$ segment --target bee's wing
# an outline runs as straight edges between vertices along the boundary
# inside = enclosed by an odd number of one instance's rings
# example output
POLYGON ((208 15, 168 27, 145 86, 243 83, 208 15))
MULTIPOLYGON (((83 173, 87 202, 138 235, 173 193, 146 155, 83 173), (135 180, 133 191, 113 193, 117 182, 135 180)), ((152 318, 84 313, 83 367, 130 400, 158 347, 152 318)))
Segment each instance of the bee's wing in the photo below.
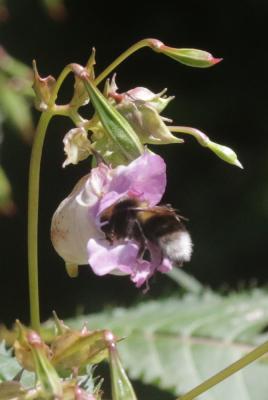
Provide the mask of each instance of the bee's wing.
POLYGON ((173 216, 177 219, 180 220, 180 219, 184 220, 188 220, 189 219, 177 213, 177 210, 172 207, 169 205, 159 205, 161 206, 145 207, 136 207, 130 208, 136 211, 139 211, 148 212, 164 216, 173 216))

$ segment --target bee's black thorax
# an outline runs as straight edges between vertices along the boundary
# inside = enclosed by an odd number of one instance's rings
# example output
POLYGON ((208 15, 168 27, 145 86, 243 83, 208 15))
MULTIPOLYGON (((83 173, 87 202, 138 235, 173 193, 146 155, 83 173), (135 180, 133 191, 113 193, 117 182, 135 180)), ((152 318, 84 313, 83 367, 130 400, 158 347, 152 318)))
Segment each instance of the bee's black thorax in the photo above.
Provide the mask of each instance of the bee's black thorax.
POLYGON ((102 229, 106 235, 107 239, 111 241, 115 239, 119 239, 128 238, 137 240, 139 238, 140 234, 139 226, 137 224, 137 212, 135 209, 137 206, 137 201, 130 199, 124 200, 114 205, 104 212, 101 218, 101 223, 105 223, 102 227, 102 229))
POLYGON ((144 207, 135 199, 128 199, 121 201, 107 209, 101 216, 102 229, 106 235, 107 239, 111 241, 115 239, 120 239, 127 238, 134 239, 139 243, 141 235, 150 241, 155 242, 161 237, 179 230, 185 230, 184 226, 179 219, 174 210, 166 206, 144 207))

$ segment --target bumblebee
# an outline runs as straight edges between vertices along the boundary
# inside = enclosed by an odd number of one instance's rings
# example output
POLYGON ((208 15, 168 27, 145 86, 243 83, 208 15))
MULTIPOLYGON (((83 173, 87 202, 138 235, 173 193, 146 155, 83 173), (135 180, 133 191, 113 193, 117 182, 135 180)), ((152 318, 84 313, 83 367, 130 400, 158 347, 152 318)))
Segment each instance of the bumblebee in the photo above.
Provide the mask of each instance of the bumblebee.
POLYGON ((135 241, 139 247, 139 256, 143 257, 148 249, 148 244, 152 243, 160 249, 162 258, 166 257, 175 265, 180 266, 185 262, 190 260, 192 252, 192 241, 189 233, 181 220, 183 218, 177 214, 173 208, 168 205, 161 205, 150 207, 134 198, 128 198, 120 201, 106 209, 102 214, 100 219, 101 227, 106 236, 106 239, 111 243, 117 240, 129 239, 135 241))

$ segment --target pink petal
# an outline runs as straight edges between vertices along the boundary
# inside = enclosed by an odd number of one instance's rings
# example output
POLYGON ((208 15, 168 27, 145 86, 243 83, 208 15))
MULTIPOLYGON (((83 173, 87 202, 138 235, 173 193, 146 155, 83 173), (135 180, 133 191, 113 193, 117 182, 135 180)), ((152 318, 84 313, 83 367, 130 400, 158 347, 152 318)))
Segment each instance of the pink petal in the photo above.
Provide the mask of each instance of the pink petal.
POLYGON ((164 193, 166 185, 166 166, 164 161, 160 156, 153 154, 146 150, 141 156, 126 166, 118 166, 113 171, 113 176, 108 191, 113 193, 109 193, 102 198, 99 210, 99 214, 107 207, 125 196, 136 197, 147 202, 150 207, 158 203, 161 199, 164 193))
POLYGON ((109 273, 119 275, 130 275, 132 281, 139 287, 145 282, 147 281, 152 274, 152 267, 150 262, 138 259, 138 246, 134 243, 130 241, 122 242, 112 246, 107 240, 100 240, 90 239, 87 246, 89 258, 88 257, 88 262, 95 274, 101 276, 109 273))
POLYGON ((131 268, 132 264, 136 262, 137 255, 138 251, 138 246, 131 242, 122 242, 115 245, 111 245, 107 240, 96 240, 92 238, 88 242, 87 248, 88 250, 88 261, 95 274, 100 275, 104 275, 113 271, 117 273, 120 272, 124 274, 130 274, 132 270, 131 268))

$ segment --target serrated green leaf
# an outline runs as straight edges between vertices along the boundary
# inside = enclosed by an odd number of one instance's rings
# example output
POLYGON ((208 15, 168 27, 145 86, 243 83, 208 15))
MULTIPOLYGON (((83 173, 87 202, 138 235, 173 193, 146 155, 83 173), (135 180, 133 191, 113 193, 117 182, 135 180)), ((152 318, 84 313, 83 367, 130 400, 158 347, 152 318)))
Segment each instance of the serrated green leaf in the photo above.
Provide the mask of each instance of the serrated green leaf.
MULTIPOLYGON (((154 384, 159 387, 179 395, 188 391, 201 382, 243 356, 255 346, 267 340, 268 334, 261 333, 268 323, 268 299, 267 292, 255 289, 250 293, 235 293, 225 297, 207 291, 201 295, 187 295, 181 299, 174 298, 158 301, 151 301, 134 308, 128 309, 118 308, 112 311, 68 321, 65 323, 77 328, 87 319, 91 329, 108 327, 119 336, 126 336, 126 339, 118 344, 123 364, 132 379, 140 379, 146 383, 154 384)), ((267 400, 268 386, 268 357, 264 357, 223 382, 199 398, 203 400, 235 400, 267 400)))

